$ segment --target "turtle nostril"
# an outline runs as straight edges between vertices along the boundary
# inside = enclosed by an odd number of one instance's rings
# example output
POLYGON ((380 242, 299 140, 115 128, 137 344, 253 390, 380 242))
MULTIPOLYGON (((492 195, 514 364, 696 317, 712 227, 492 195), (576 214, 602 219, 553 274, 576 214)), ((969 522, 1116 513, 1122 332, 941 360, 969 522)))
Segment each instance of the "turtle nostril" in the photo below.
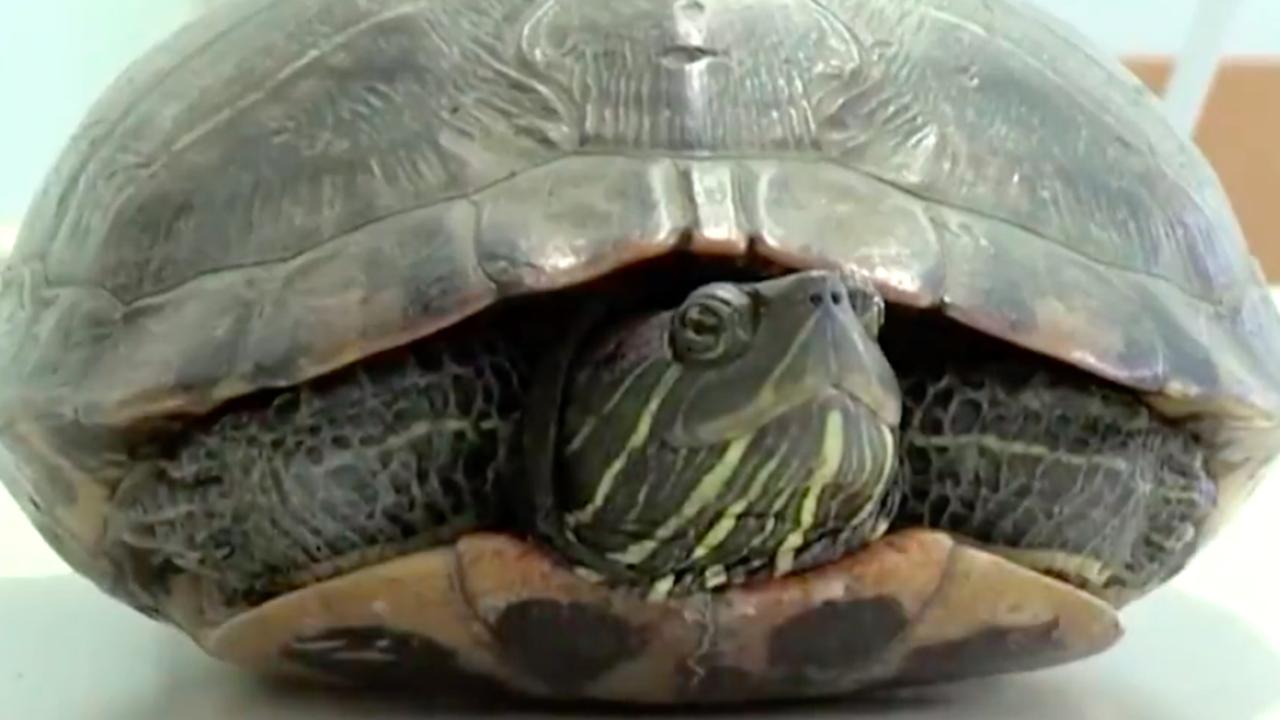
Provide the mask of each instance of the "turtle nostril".
POLYGON ((830 296, 831 300, 834 305, 838 305, 842 304, 844 300, 844 294, 838 291, 833 291, 830 296))
POLYGON ((814 293, 809 296, 809 300, 814 307, 820 307, 824 302, 825 298, 823 294, 819 293, 814 293))

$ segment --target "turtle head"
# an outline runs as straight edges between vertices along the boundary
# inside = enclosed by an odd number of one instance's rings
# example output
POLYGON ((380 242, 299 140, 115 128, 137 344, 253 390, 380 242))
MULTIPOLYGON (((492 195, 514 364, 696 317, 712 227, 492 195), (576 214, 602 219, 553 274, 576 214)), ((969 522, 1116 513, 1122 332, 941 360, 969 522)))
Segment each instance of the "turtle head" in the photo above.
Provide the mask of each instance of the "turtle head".
POLYGON ((895 377, 874 339, 883 320, 883 304, 870 285, 855 277, 828 271, 809 271, 756 282, 717 282, 698 287, 676 308, 612 323, 590 338, 567 373, 555 494, 568 543, 589 549, 607 575, 612 568, 661 585, 684 583, 711 586, 770 567, 779 573, 857 546, 877 532, 889 499, 900 398, 895 377))
POLYGON ((656 320, 667 332, 666 362, 680 380, 673 402, 680 404, 667 429, 667 441, 680 446, 710 445, 759 431, 780 415, 830 393, 841 394, 868 407, 885 423, 896 426, 900 419, 900 398, 895 376, 874 341, 884 317, 884 304, 871 287, 856 276, 813 271, 752 284, 717 283, 698 288, 676 312, 656 320))

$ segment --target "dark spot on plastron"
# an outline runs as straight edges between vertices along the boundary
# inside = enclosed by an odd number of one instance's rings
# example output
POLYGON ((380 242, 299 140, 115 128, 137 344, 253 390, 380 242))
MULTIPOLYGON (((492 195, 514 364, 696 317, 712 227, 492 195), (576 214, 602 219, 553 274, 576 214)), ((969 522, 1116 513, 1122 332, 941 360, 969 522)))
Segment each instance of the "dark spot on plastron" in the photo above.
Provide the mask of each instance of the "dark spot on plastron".
POLYGON ((497 681, 463 668, 452 651, 433 639, 412 633, 380 627, 353 627, 336 629, 294 640, 281 650, 283 659, 303 668, 345 684, 441 697, 454 696, 484 697, 478 693, 501 694, 508 692, 497 681))
POLYGON ((888 596, 856 600, 825 603, 790 619, 774 631, 769 646, 769 664, 777 672, 817 678, 854 671, 877 662, 886 650, 906 629, 909 619, 901 604, 888 596))
POLYGON ((918 648, 907 656, 894 682, 898 684, 937 682, 1034 670, 1060 661, 1064 648, 1058 638, 1058 620, 1053 620, 1042 624, 1020 628, 992 627, 964 638, 918 648))
POLYGON ((523 672, 557 692, 572 693, 585 687, 642 650, 644 642, 637 630, 616 615, 583 603, 535 599, 520 602, 507 607, 494 625, 493 634, 506 657, 523 672))

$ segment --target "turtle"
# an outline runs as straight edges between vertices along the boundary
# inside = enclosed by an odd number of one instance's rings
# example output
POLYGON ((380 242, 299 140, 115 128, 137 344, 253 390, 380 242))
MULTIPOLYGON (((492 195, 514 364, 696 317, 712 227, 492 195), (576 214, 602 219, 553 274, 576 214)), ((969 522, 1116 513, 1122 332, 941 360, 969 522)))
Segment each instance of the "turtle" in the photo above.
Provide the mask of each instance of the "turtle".
POLYGON ((1121 611, 1172 580, 1245 504, 1280 446, 1280 319, 1218 177, 1199 150, 1164 121, 1158 99, 1121 65, 1044 11, 1010 0, 234 0, 180 29, 136 60, 90 109, 32 203, 0 281, 0 438, 8 460, 4 483, 50 546, 109 597, 175 629, 212 656, 252 671, 441 694, 456 690, 568 701, 697 705, 837 696, 1055 667, 1106 651, 1122 638, 1121 611))

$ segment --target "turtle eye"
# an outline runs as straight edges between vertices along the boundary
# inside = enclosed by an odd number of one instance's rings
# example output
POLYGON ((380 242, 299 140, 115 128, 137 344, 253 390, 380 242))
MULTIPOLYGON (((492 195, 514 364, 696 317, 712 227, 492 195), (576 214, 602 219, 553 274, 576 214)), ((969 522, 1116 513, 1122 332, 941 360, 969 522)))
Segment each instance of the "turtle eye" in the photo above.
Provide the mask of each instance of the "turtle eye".
POLYGON ((678 361, 689 363, 716 363, 732 359, 744 351, 754 333, 752 299, 738 287, 727 284, 716 284, 697 290, 673 315, 670 337, 673 354, 678 361))

